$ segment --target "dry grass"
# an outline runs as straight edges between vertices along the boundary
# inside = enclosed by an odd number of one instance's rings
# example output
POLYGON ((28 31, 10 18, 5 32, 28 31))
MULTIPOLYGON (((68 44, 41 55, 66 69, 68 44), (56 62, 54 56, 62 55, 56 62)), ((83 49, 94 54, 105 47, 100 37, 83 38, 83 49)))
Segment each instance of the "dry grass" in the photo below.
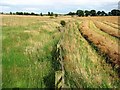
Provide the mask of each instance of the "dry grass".
POLYGON ((118 78, 116 73, 112 69, 110 65, 106 64, 105 60, 99 56, 96 52, 82 36, 79 31, 77 27, 76 23, 72 22, 69 22, 65 28, 65 31, 63 41, 62 39, 61 44, 63 47, 64 52, 63 50, 64 56, 63 54, 64 59, 65 75, 66 84, 70 87, 73 88, 77 87, 80 88, 84 88, 82 87, 89 88, 96 88, 101 87, 99 88, 107 87, 105 88, 115 87, 119 87, 118 83, 115 84, 115 82, 119 82, 119 78, 118 78), (114 77, 116 78, 113 78, 114 77))
POLYGON ((119 58, 120 53, 118 51, 118 44, 115 43, 109 39, 97 33, 90 29, 89 29, 88 25, 88 21, 83 22, 83 25, 81 27, 81 31, 85 37, 95 44, 97 47, 101 49, 101 51, 107 54, 112 58, 112 62, 119 65, 120 67, 120 62, 118 56, 119 58), (113 46, 115 47, 112 47, 113 46))
POLYGON ((95 25, 101 30, 111 35, 119 38, 120 37, 119 34, 119 30, 111 27, 103 23, 96 21, 94 21, 95 25))
MULTIPOLYGON (((95 45, 99 40, 100 45, 97 45, 103 49, 102 45, 106 47, 103 48, 108 51, 109 49, 109 53, 112 54, 117 50, 117 39, 101 31, 96 27, 94 27, 94 22, 90 21, 90 25, 81 23, 86 20, 96 20, 101 21, 105 19, 105 21, 109 21, 113 18, 112 22, 116 22, 116 21, 118 17, 76 17, 63 16, 55 18, 56 17, 52 18, 47 16, 40 17, 42 16, 31 16, 7 15, 3 15, 2 18, 2 29, 3 33, 2 38, 3 45, 2 50, 3 48, 2 63, 2 72, 4 77, 2 77, 3 80, 2 85, 3 83, 3 88, 13 88, 17 87, 22 88, 47 88, 54 87, 55 82, 55 75, 56 67, 58 67, 58 64, 56 62, 56 56, 57 58, 56 49, 57 43, 58 43, 60 39, 60 43, 63 48, 62 54, 64 59, 65 77, 65 83, 68 87, 73 88, 120 88, 120 79, 119 79, 117 74, 108 63, 105 62, 105 58, 99 55, 97 51, 91 45, 81 34, 82 31, 85 35, 90 35, 90 40, 95 41, 95 45), (61 20, 65 20, 67 24, 64 28, 60 28, 66 32, 63 32, 58 31, 59 26, 61 26, 60 23, 61 20), (81 30, 79 32, 79 27, 83 25, 85 27, 81 27, 87 31, 81 30), (95 29, 89 31, 88 28, 95 29)), ((114 55, 110 57, 114 59, 114 55)))
POLYGON ((3 21, 2 25, 3 31, 3 37, 5 38, 2 38, 3 44, 3 53, 2 60, 3 68, 2 66, 3 72, 3 76, 5 77, 2 77, 3 81, 3 88, 13 88, 17 87, 22 88, 41 88, 54 87, 54 72, 52 56, 54 46, 56 45, 60 37, 60 33, 58 31, 56 27, 60 26, 60 24, 54 20, 52 20, 48 17, 40 17, 22 16, 4 16, 2 17, 3 21), (49 80, 50 84, 46 83, 48 82, 47 79, 49 80))

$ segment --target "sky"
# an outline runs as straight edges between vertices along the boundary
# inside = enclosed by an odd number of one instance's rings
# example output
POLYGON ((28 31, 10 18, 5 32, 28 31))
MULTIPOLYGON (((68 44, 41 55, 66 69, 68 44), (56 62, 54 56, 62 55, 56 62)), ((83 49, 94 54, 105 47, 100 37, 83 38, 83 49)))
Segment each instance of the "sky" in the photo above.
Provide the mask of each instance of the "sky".
POLYGON ((19 11, 20 12, 29 12, 42 13, 40 12, 45 13, 49 12, 60 13, 67 13, 71 11, 75 12, 79 9, 80 10, 90 10, 94 9, 98 11, 98 10, 102 11, 103 10, 107 12, 111 11, 113 9, 118 9, 118 4, 119 0, 0 0, 0 12, 15 12, 19 11))

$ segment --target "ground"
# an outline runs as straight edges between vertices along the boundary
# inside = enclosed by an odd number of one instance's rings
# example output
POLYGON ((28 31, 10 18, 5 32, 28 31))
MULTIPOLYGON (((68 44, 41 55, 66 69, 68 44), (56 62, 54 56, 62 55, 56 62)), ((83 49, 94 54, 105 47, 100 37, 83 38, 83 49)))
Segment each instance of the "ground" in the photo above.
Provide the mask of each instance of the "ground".
POLYGON ((118 21, 118 17, 111 16, 103 17, 79 17, 61 16, 57 17, 39 16, 30 16, 8 15, 2 15, 2 23, 0 26, 2 26, 2 87, 5 88, 46 88, 55 87, 55 74, 59 69, 61 65, 57 59, 59 55, 63 58, 64 70, 65 73, 64 77, 65 81, 65 86, 69 88, 108 88, 120 88, 120 83, 119 72, 118 68, 120 67, 120 62, 118 58, 119 52, 118 53, 119 41, 119 37, 118 33, 120 29, 118 27, 119 23, 118 21), (58 54, 57 49, 58 43, 62 47, 61 52, 62 54, 58 54), (63 20, 67 23, 65 27, 61 26, 60 21, 63 20))

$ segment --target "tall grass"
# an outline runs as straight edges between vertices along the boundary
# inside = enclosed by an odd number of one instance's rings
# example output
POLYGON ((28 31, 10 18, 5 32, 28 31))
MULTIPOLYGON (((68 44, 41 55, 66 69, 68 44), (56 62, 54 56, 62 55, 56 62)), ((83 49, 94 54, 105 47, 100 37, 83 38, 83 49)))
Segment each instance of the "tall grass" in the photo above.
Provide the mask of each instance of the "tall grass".
POLYGON ((63 40, 62 39, 61 44, 63 47, 64 53, 63 57, 64 57, 65 77, 65 81, 67 86, 71 88, 119 88, 120 83, 118 82, 120 81, 118 77, 116 72, 114 71, 113 70, 111 66, 105 62, 104 58, 103 58, 99 55, 97 53, 94 48, 92 48, 89 44, 82 36, 77 27, 79 27, 75 24, 77 23, 71 22, 66 26, 65 32, 66 30, 63 40))
POLYGON ((0 89, 2 89, 2 25, 1 27, 2 24, 2 20, 0 16, 0 89))
POLYGON ((58 32, 56 27, 57 27, 60 25, 54 21, 48 21, 48 19, 46 18, 43 19, 35 17, 31 18, 32 17, 14 17, 8 16, 10 17, 5 16, 7 17, 3 17, 3 40, 2 38, 3 44, 3 52, 2 61, 3 67, 2 65, 3 73, 3 78, 2 76, 3 82, 3 88, 47 88, 54 87, 54 73, 55 71, 53 65, 53 53, 54 47, 57 43, 60 37, 60 33, 58 32))
MULTIPOLYGON (((79 18, 61 17, 56 19, 56 18, 52 19, 48 17, 44 17, 16 16, 3 16, 2 19, 3 19, 2 30, 3 30, 2 37, 3 46, 2 49, 3 49, 2 56, 2 77, 2 82, 3 88, 48 88, 55 87, 55 71, 57 71, 59 67, 59 63, 60 62, 56 61, 58 54, 56 51, 56 46, 60 39, 60 43, 63 49, 62 52, 63 61, 65 70, 65 83, 67 88, 120 88, 120 80, 115 72, 110 65, 105 62, 104 58, 103 58, 96 52, 95 48, 92 47, 81 34, 80 30, 79 29, 81 22, 86 18, 79 18), (60 25, 60 20, 65 20, 67 23, 65 27, 61 28, 65 31, 61 33, 61 32, 57 30, 60 25)), ((93 24, 90 24, 90 28, 94 28, 93 24)), ((100 32, 98 31, 96 30, 96 32, 100 32)), ((107 37, 105 34, 104 35, 107 37)))

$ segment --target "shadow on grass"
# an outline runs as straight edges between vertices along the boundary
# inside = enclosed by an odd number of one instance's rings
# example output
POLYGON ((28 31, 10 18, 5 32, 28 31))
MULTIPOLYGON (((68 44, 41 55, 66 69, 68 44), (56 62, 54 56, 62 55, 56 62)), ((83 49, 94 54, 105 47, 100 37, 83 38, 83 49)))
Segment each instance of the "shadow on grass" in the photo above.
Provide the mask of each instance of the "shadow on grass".
POLYGON ((44 83, 46 86, 46 88, 54 88, 55 86, 55 72, 51 72, 46 76, 44 78, 44 83))
POLYGON ((52 57, 51 63, 52 65, 53 71, 48 74, 48 75, 44 77, 44 82, 46 86, 46 87, 50 89, 50 88, 54 88, 55 90, 55 73, 58 69, 59 71, 60 65, 60 64, 58 60, 57 59, 58 55, 59 57, 59 52, 57 52, 57 43, 59 42, 56 42, 55 45, 54 45, 51 53, 52 57))

